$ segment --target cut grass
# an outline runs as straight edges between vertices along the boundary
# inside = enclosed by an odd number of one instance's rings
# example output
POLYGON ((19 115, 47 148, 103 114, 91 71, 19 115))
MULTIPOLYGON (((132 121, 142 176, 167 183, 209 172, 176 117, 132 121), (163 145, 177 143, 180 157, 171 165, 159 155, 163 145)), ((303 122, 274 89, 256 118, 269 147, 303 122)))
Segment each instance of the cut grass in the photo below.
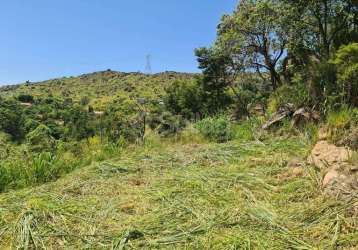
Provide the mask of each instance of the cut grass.
POLYGON ((309 144, 299 136, 295 138, 269 140, 264 143, 235 141, 224 144, 154 144, 150 146, 133 148, 122 153, 120 158, 95 164, 78 170, 56 182, 29 189, 20 190, 0 195, 0 249, 18 248, 23 249, 43 248, 48 249, 265 249, 353 249, 358 245, 357 216, 352 212, 354 201, 346 203, 335 200, 324 195, 318 186, 317 175, 314 170, 307 166, 303 177, 296 177, 286 165, 291 158, 304 158, 309 149, 309 144))

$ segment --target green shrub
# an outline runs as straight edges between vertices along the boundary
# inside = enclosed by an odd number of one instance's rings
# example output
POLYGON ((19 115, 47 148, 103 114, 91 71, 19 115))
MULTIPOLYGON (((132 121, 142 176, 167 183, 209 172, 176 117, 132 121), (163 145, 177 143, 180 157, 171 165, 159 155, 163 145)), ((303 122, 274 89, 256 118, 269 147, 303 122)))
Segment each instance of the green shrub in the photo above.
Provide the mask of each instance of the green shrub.
POLYGON ((54 149, 55 144, 55 140, 51 135, 51 130, 46 126, 42 124, 40 124, 37 128, 28 134, 27 134, 26 138, 28 142, 31 146, 31 150, 35 152, 48 151, 53 151, 54 149))
POLYGON ((217 116, 215 117, 209 117, 204 119, 200 121, 195 124, 195 128, 197 128, 204 137, 211 141, 220 142, 224 142, 228 141, 232 139, 234 135, 232 125, 229 119, 225 116, 217 116))
POLYGON ((343 101, 349 105, 358 106, 358 43, 353 43, 342 47, 337 51, 336 56, 332 63, 337 66, 338 72, 338 78, 337 82, 339 86, 339 90, 341 91, 341 95, 345 98, 343 101))
POLYGON ((249 141, 254 140, 256 136, 258 137, 258 135, 256 135, 257 132, 261 130, 261 122, 258 118, 254 117, 250 118, 250 119, 242 121, 234 126, 233 125, 234 137, 235 139, 241 141, 249 141))
POLYGON ((178 115, 174 115, 169 112, 164 112, 159 118, 159 123, 155 130, 161 135, 165 137, 165 136, 169 136, 177 133, 182 130, 185 126, 186 125, 185 121, 182 116, 178 115))
POLYGON ((0 130, 7 133, 11 135, 14 139, 19 140, 23 139, 24 132, 23 129, 24 117, 22 108, 17 101, 11 99, 7 100, 2 100, 4 99, 0 98, 0 130))
POLYGON ((0 160, 6 159, 8 157, 9 153, 10 140, 10 136, 8 134, 1 132, 0 133, 0 160))
POLYGON ((300 82, 296 82, 298 83, 293 83, 292 85, 288 85, 286 84, 277 89, 270 97, 268 103, 268 111, 272 113, 277 111, 278 109, 284 105, 289 103, 293 104, 296 108, 298 108, 309 105, 310 101, 310 99, 307 87, 304 83, 300 82))
POLYGON ((59 175, 60 169, 59 171, 60 166, 56 165, 56 161, 57 161, 56 157, 51 153, 47 152, 43 152, 33 158, 30 169, 28 173, 29 182, 32 183, 44 183, 56 179, 59 175))
POLYGON ((331 97, 337 97, 338 92, 337 88, 336 69, 335 65, 328 62, 311 62, 310 69, 311 73, 310 74, 310 78, 308 81, 308 89, 311 102, 311 105, 318 107, 325 110, 333 105, 338 104, 335 102, 331 102, 336 99, 331 97))
POLYGON ((29 103, 33 103, 34 101, 34 99, 32 95, 24 94, 20 94, 17 98, 20 102, 29 103))
POLYGON ((173 83, 173 84, 166 88, 166 94, 164 98, 164 102, 167 109, 172 113, 177 115, 181 115, 188 119, 192 118, 194 114, 203 113, 204 111, 203 103, 204 103, 203 97, 204 93, 202 89, 197 82, 193 81, 177 81, 173 83))

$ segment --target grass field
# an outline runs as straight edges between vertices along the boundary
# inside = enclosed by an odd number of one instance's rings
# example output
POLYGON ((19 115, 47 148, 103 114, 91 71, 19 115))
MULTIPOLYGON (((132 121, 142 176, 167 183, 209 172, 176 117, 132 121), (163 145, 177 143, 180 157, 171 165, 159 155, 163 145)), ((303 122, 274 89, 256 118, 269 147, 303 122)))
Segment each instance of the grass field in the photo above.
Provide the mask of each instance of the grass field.
POLYGON ((109 161, 99 162, 80 169, 55 182, 33 188, 14 191, 0 195, 0 249, 205 249, 357 249, 358 241, 358 217, 352 212, 353 202, 341 202, 325 195, 320 188, 320 177, 312 167, 304 165, 298 170, 286 165, 293 159, 303 163, 312 145, 302 136, 290 138, 267 139, 263 142, 255 141, 236 141, 220 144, 203 142, 191 143, 158 141, 148 139, 147 146, 133 146, 109 161))

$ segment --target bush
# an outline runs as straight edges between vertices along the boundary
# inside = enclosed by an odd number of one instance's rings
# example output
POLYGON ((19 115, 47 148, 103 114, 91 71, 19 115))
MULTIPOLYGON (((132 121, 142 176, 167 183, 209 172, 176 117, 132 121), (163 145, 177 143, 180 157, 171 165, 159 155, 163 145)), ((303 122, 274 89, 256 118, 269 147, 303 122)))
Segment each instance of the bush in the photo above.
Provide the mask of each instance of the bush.
POLYGON ((353 106, 358 106, 358 43, 353 43, 342 47, 338 50, 335 59, 331 62, 337 66, 338 73, 338 77, 337 81, 341 94, 344 98, 343 102, 353 106))
POLYGON ((20 94, 17 98, 20 102, 29 103, 33 103, 34 101, 34 99, 32 95, 24 94, 20 94))
POLYGON ((176 115, 181 115, 188 119, 192 118, 194 114, 200 113, 204 113, 203 100, 203 91, 196 81, 176 81, 165 90, 166 94, 164 100, 165 105, 167 109, 172 113, 176 115))
POLYGON ((259 137, 259 134, 256 132, 261 130, 261 122, 258 118, 254 117, 253 117, 249 119, 241 122, 233 127, 234 133, 234 137, 236 140, 245 141, 249 141, 254 140, 254 139, 259 137))
POLYGON ((34 130, 28 134, 27 134, 26 138, 28 142, 31 146, 31 150, 35 152, 40 152, 45 151, 49 152, 54 150, 55 143, 55 139, 51 136, 51 130, 46 126, 42 124, 41 124, 34 130))
POLYGON ((19 140, 23 139, 24 129, 24 119, 23 110, 22 108, 17 101, 13 100, 4 100, 0 98, 0 130, 1 130, 9 134, 13 137, 13 139, 19 140))
POLYGON ((200 121, 195 124, 195 128, 197 128, 203 136, 211 141, 220 142, 225 142, 231 140, 233 137, 233 131, 231 123, 229 119, 225 116, 217 116, 215 117, 209 117, 204 119, 200 121))
POLYGON ((301 82, 296 82, 298 83, 293 83, 292 85, 288 85, 286 84, 277 89, 277 91, 272 94, 269 99, 268 104, 268 109, 271 113, 275 112, 281 107, 286 104, 290 103, 293 104, 296 109, 310 104, 310 97, 306 86, 301 82))
POLYGON ((80 101, 81 105, 84 106, 88 105, 90 101, 89 97, 87 96, 83 96, 80 101))
POLYGON ((179 132, 180 131, 184 128, 186 124, 182 116, 178 115, 174 115, 168 112, 164 112, 159 118, 159 125, 157 126, 155 130, 161 135, 165 137, 166 136, 172 135, 179 132))

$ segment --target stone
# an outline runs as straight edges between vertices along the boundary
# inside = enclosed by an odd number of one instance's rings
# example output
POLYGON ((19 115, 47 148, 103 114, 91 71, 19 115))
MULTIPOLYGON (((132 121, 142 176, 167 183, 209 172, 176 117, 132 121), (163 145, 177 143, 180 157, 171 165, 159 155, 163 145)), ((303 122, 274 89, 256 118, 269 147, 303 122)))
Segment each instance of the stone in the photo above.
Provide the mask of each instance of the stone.
POLYGON ((324 187, 324 188, 328 186, 329 183, 330 185, 332 181, 333 183, 333 181, 338 179, 339 175, 339 173, 335 170, 333 169, 329 171, 325 176, 322 183, 322 187, 324 187))
MULTIPOLYGON (((357 197, 358 193, 358 176, 357 167, 350 162, 350 158, 352 154, 351 150, 345 147, 339 147, 332 144, 325 140, 321 140, 316 144, 311 153, 308 159, 309 163, 316 165, 320 169, 322 173, 325 173, 323 178, 322 185, 325 192, 330 195, 340 199, 349 200, 353 197, 357 197)), ((322 135, 321 138, 325 138, 322 135)))
POLYGON ((343 162, 345 162, 349 160, 351 153, 351 152, 348 148, 342 147, 338 147, 326 141, 319 141, 315 146, 312 151, 311 154, 308 159, 308 162, 320 168, 321 169, 325 169, 329 168, 333 166, 338 166, 343 162))

